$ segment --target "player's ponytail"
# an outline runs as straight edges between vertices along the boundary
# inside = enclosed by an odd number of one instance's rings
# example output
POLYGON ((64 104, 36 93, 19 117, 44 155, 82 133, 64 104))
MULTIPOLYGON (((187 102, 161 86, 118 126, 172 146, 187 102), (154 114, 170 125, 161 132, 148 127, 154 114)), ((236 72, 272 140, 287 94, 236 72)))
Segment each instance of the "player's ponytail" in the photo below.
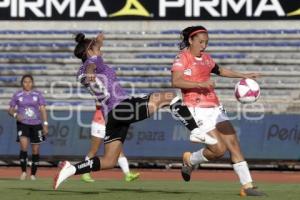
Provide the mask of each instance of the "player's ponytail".
POLYGON ((90 43, 92 41, 89 39, 85 38, 85 34, 81 33, 78 33, 75 37, 75 42, 76 40, 77 44, 74 50, 74 55, 78 58, 82 60, 82 62, 85 62, 87 59, 86 49, 90 43))
POLYGON ((78 33, 75 37, 75 41, 78 43, 80 43, 84 41, 85 37, 86 36, 82 33, 78 33))
POLYGON ((181 50, 190 46, 189 40, 190 36, 192 39, 196 34, 201 32, 203 33, 207 33, 207 29, 205 27, 201 26, 190 26, 192 27, 188 27, 183 30, 182 31, 180 34, 181 43, 180 41, 179 45, 179 49, 181 50))

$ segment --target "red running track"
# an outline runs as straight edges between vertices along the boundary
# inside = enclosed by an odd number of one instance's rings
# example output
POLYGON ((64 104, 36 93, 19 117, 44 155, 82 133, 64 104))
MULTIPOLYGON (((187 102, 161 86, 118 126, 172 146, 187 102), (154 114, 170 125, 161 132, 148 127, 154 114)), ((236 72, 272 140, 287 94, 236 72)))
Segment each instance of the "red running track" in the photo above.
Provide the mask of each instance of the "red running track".
MULTIPOLYGON (((260 182, 283 183, 300 183, 300 172, 289 172, 267 171, 252 171, 252 175, 255 182, 260 182)), ((192 180, 215 181, 239 181, 233 171, 229 170, 222 171, 220 170, 203 170, 199 169, 201 170, 194 171, 192 176, 192 180)), ((181 178, 180 169, 170 169, 166 170, 158 169, 134 169, 142 174, 141 175, 140 180, 182 180, 181 178)), ((123 175, 120 169, 115 169, 111 170, 107 170, 93 173, 93 177, 96 179, 103 180, 108 179, 115 180, 119 180, 123 179, 123 175)), ((19 178, 20 173, 20 169, 17 167, 0 167, 0 178, 19 178)), ((54 177, 57 172, 57 168, 48 168, 42 167, 38 169, 37 177, 48 178, 54 177)))

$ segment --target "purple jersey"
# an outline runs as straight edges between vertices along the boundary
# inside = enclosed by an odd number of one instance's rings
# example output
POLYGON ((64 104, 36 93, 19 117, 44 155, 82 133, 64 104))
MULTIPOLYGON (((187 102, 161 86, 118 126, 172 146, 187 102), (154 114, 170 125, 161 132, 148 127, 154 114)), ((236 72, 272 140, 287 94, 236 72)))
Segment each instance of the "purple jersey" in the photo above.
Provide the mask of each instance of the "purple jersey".
POLYGON ((77 75, 78 79, 81 83, 81 84, 85 86, 93 96, 95 96, 96 100, 102 104, 102 111, 106 114, 122 101, 128 97, 127 93, 122 87, 117 80, 116 74, 114 70, 105 64, 101 56, 94 56, 89 58, 88 58, 80 68, 77 75), (86 83, 86 70, 88 65, 95 64, 96 66, 95 70, 96 78, 96 82, 90 83, 86 83))
POLYGON ((22 90, 15 93, 12 98, 9 105, 13 108, 16 108, 17 112, 17 114, 21 116, 22 117, 22 121, 20 121, 24 124, 34 125, 41 124, 42 122, 41 116, 40 112, 39 107, 46 104, 45 100, 41 93, 37 91, 33 90, 28 92, 22 90))

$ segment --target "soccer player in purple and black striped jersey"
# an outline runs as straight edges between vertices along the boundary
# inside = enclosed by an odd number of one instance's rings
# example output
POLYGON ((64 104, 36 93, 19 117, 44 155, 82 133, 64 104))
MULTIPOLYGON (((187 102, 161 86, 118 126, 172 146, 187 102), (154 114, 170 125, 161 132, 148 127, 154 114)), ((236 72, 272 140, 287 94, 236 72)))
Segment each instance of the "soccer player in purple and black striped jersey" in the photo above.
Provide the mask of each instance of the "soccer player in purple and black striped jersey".
POLYGON ((157 92, 141 97, 131 97, 127 95, 125 91, 117 80, 116 73, 112 68, 105 64, 101 55, 100 49, 103 44, 103 33, 100 33, 96 38, 90 39, 85 38, 85 34, 78 34, 76 40, 78 43, 74 52, 75 56, 81 59, 83 63, 79 75, 81 83, 85 85, 101 104, 101 108, 106 117, 106 132, 104 140, 105 145, 105 149, 103 157, 93 157, 72 166, 68 161, 63 162, 61 170, 54 179, 54 189, 57 189, 60 184, 69 177, 73 175, 83 174, 88 172, 109 169, 114 167, 120 153, 128 131, 130 124, 143 120, 150 117, 154 113, 164 106, 170 106, 172 112, 191 132, 190 139, 194 142, 204 143, 212 145, 218 142, 215 138, 207 134, 200 134, 199 129, 190 112, 186 106, 182 104, 182 100, 172 92, 157 92))

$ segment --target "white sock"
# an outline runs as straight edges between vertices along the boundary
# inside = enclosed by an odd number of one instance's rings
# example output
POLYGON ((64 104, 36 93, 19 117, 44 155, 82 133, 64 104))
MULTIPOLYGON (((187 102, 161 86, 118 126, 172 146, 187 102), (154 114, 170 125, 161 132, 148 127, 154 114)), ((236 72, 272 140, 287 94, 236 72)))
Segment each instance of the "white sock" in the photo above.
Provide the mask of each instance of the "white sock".
POLYGON ((198 134, 200 132, 201 133, 203 132, 199 129, 201 128, 196 127, 198 128, 193 129, 191 132, 191 134, 198 134))
POLYGON ((126 157, 119 157, 118 160, 118 164, 122 170, 125 175, 129 173, 130 171, 129 169, 129 165, 128 161, 126 157))
POLYGON ((253 182, 248 166, 247 162, 245 161, 244 161, 237 163, 233 164, 233 168, 235 172, 238 176, 240 180, 240 182, 243 186, 244 185, 248 183, 253 182))
POLYGON ((87 156, 85 156, 85 160, 89 160, 90 158, 87 156))
POLYGON ((196 165, 204 162, 208 162, 208 159, 204 157, 203 153, 204 149, 204 148, 200 149, 199 151, 193 152, 190 158, 190 160, 192 165, 196 165))

